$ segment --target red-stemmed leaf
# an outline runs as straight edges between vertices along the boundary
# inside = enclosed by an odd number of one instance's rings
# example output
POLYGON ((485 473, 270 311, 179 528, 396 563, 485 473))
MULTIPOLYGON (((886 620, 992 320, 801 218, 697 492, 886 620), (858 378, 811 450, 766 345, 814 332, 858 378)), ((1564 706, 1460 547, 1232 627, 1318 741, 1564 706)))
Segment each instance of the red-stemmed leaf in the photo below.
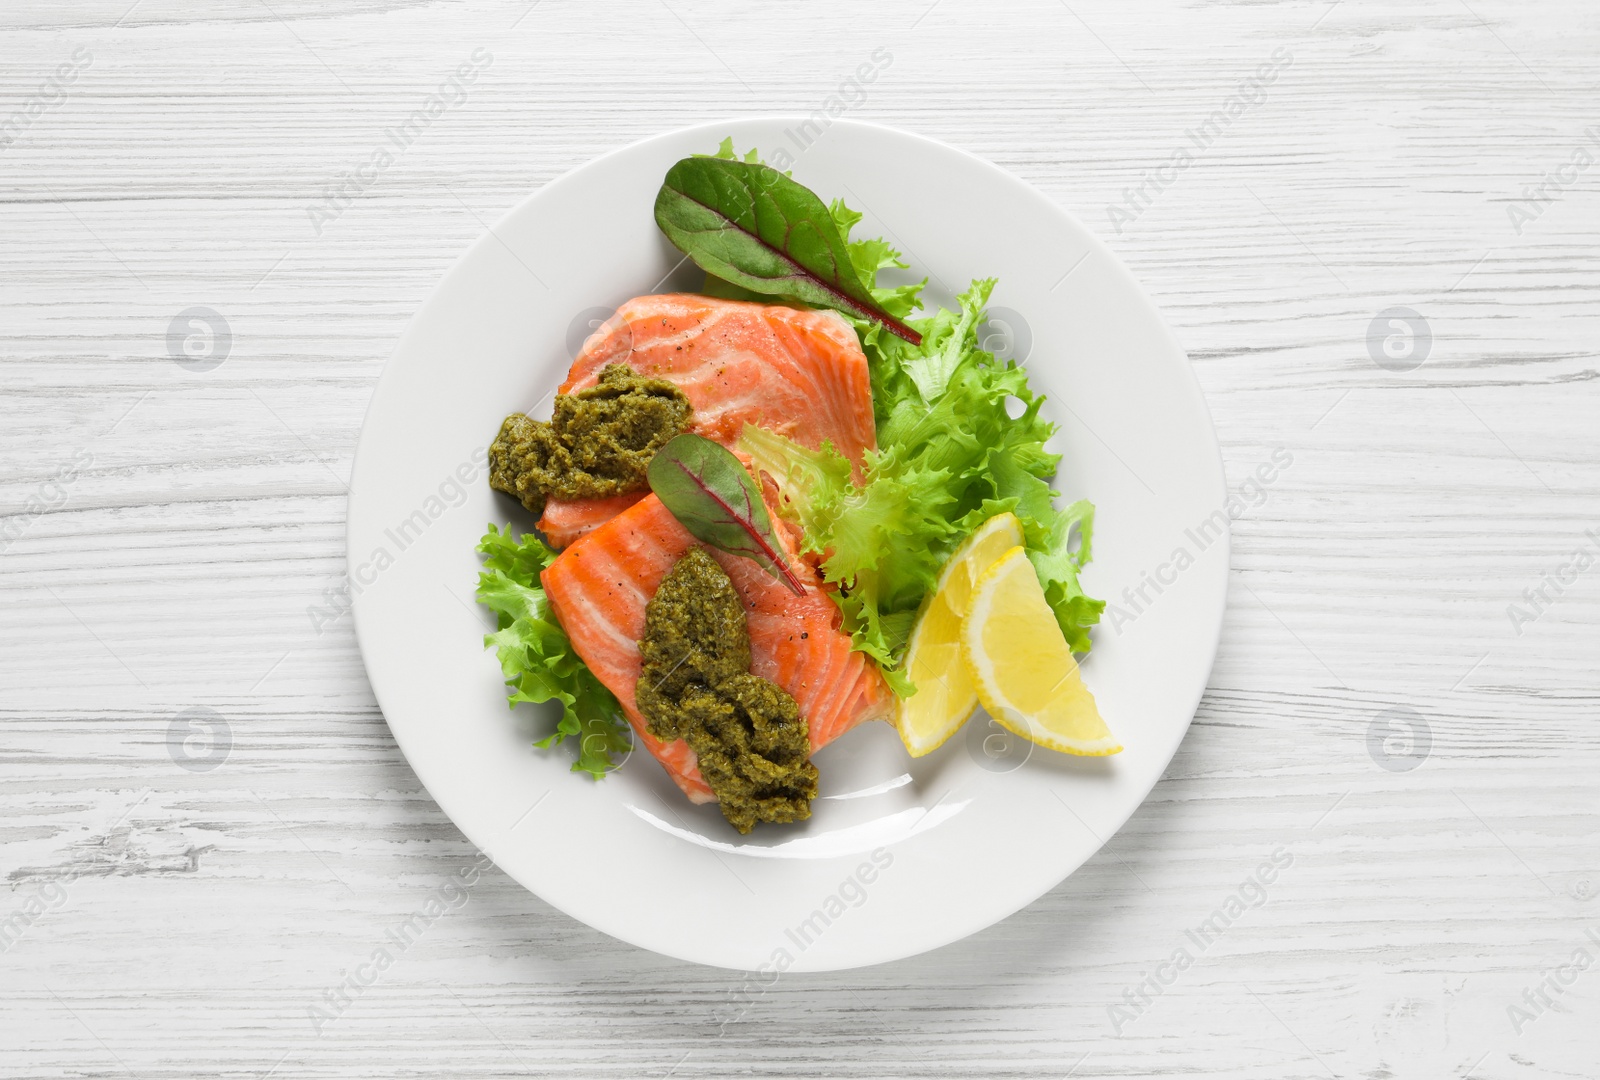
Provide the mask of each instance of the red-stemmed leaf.
POLYGON ((827 207, 817 195, 785 174, 760 163, 715 157, 690 157, 677 162, 668 172, 655 202, 655 219, 666 236, 708 273, 756 293, 795 300, 878 322, 891 333, 917 346, 922 335, 881 307, 851 261, 845 239, 827 207))
POLYGON ((694 434, 681 434, 670 441, 656 454, 647 470, 652 491, 687 530, 700 541, 718 549, 755 560, 798 595, 806 594, 802 582, 791 570, 772 528, 770 517, 753 478, 733 454, 716 442, 694 434))

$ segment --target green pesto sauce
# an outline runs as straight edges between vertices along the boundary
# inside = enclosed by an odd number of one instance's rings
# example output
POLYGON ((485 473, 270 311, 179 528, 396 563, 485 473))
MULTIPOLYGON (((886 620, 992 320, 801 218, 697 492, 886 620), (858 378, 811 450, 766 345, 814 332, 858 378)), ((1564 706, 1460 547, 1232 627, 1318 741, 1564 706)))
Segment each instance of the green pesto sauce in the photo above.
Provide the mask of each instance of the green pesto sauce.
POLYGON ((747 833, 759 822, 788 822, 806 819, 817 790, 817 771, 809 760, 809 733, 794 698, 774 683, 750 673, 751 651, 748 627, 741 600, 726 573, 703 548, 694 548, 679 560, 646 607, 646 631, 640 647, 644 664, 635 695, 652 735, 664 740, 685 739, 697 755, 701 774, 717 796, 723 816, 741 833, 747 833))
POLYGON ((520 413, 507 417, 490 448, 490 485, 519 499, 532 513, 541 514, 547 498, 578 499, 612 496, 648 488, 647 467, 658 450, 687 427, 691 410, 687 397, 670 382, 641 376, 624 364, 606 365, 595 387, 556 397, 551 422, 536 421, 520 413))

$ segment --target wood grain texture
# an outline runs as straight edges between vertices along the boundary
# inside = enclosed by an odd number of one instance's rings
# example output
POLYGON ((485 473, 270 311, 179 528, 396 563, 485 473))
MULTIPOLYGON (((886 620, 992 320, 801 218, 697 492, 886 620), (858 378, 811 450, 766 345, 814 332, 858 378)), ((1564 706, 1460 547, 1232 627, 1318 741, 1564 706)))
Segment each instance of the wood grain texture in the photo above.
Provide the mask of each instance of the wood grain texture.
POLYGON ((1581 148, 1600 161, 1599 13, 1579 0, 1132 4, 891 0, 875 5, 441 0, 10 0, 0 12, 0 118, 22 114, 0 162, 0 524, 13 539, 0 554, 0 918, 42 909, 0 956, 0 1076, 996 1076, 1306 1078, 1594 1077, 1600 974, 1572 967, 1523 997, 1579 949, 1600 962, 1596 799, 1600 568, 1579 575, 1527 626, 1507 614, 1600 525, 1596 371, 1600 324, 1600 164, 1548 179, 1581 148), (524 194, 601 152, 662 130, 715 117, 813 109, 878 46, 894 60, 853 114, 930 134, 998 162, 1082 217, 1130 264, 1191 352, 1237 488, 1280 446, 1294 459, 1235 524, 1233 588, 1221 652, 1191 734, 1147 804, 1085 868, 1022 913, 964 942, 884 968, 759 982, 657 958, 573 923, 492 869, 319 1034, 307 1012, 475 856, 401 758, 368 689, 348 618, 318 632, 306 612, 342 574, 345 484, 367 396, 404 323, 464 247, 524 194), (308 212, 475 49, 493 55, 478 81, 319 234, 308 212), (1368 324, 1393 305, 1420 312, 1434 337, 1426 364, 1394 373, 1371 360, 1368 324), (196 304, 224 315, 233 348, 213 371, 187 371, 168 356, 168 324, 196 304), (213 709, 232 733, 226 762, 207 772, 178 768, 167 744, 175 715, 213 709), (1420 767, 1386 770, 1373 719, 1407 707, 1432 738, 1420 767), (1275 850, 1289 864, 1225 932, 1201 950, 1190 936, 1275 850), (1189 137, 1260 65, 1288 56, 1276 79, 1202 150, 1189 137), (1144 1006, 1134 988, 1183 946, 1195 959, 1144 1006), (1120 229, 1109 210, 1143 182, 1150 197, 1120 229), (46 79, 89 56, 59 102, 46 79))

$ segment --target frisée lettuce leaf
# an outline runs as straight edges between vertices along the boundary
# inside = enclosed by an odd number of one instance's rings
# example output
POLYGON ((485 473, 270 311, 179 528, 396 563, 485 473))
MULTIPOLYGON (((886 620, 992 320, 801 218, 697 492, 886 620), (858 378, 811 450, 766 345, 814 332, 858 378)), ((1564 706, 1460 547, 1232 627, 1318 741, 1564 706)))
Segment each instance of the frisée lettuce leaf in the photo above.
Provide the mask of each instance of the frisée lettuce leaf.
POLYGON ((484 560, 475 598, 496 613, 498 630, 484 638, 485 647, 495 647, 508 689, 509 705, 558 701, 563 711, 554 732, 533 744, 545 749, 576 738, 578 753, 571 770, 586 772, 598 780, 618 765, 611 755, 624 753, 632 747, 631 733, 617 700, 574 651, 571 642, 555 618, 538 576, 558 554, 531 532, 515 540, 508 525, 503 532, 491 523, 477 548, 484 560))
MULTIPOLYGON (((976 280, 957 299, 957 307, 906 320, 923 338, 915 345, 885 332, 881 324, 852 318, 870 365, 879 448, 866 454, 865 475, 857 484, 850 463, 829 444, 813 451, 770 431, 747 426, 739 446, 779 486, 784 509, 804 530, 806 550, 818 555, 856 649, 873 657, 902 697, 915 691, 899 665, 921 603, 933 586, 944 563, 962 539, 989 517, 1010 510, 1022 521, 1029 557, 1069 646, 1079 654, 1091 649, 1090 631, 1106 605, 1083 592, 1078 575, 1092 555, 1093 505, 1083 500, 1058 510, 1051 485, 1060 457, 1044 448, 1056 427, 1039 414, 1045 398, 1030 391, 1025 372, 1013 362, 1001 362, 981 347, 979 336, 994 280, 976 280)), ((899 254, 883 240, 847 240, 860 216, 837 201, 830 207, 864 281, 875 282, 879 271, 905 268, 899 254)), ((915 309, 923 283, 871 289, 880 306, 898 315, 915 309)))

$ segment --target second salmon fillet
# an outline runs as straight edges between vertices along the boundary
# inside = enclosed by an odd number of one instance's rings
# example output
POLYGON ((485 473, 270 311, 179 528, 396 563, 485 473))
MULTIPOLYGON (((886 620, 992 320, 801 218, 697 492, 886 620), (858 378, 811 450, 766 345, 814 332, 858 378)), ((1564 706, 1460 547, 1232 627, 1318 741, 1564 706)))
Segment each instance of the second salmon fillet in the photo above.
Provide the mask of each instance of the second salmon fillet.
MULTIPOLYGON (((645 633, 646 605, 677 561, 698 543, 654 495, 649 495, 573 543, 540 576, 557 617, 582 660, 618 698, 639 739, 694 802, 710 802, 716 798, 699 773, 693 751, 681 739, 665 744, 650 735, 635 698, 642 662, 638 643, 645 633)), ((893 697, 879 672, 862 653, 851 651, 851 637, 841 629, 839 609, 817 584, 814 572, 794 556, 789 535, 780 529, 792 569, 806 583, 804 596, 797 596, 753 560, 707 548, 728 575, 746 607, 752 654, 751 672, 777 684, 793 697, 807 723, 813 752, 857 724, 890 715, 893 697)))

